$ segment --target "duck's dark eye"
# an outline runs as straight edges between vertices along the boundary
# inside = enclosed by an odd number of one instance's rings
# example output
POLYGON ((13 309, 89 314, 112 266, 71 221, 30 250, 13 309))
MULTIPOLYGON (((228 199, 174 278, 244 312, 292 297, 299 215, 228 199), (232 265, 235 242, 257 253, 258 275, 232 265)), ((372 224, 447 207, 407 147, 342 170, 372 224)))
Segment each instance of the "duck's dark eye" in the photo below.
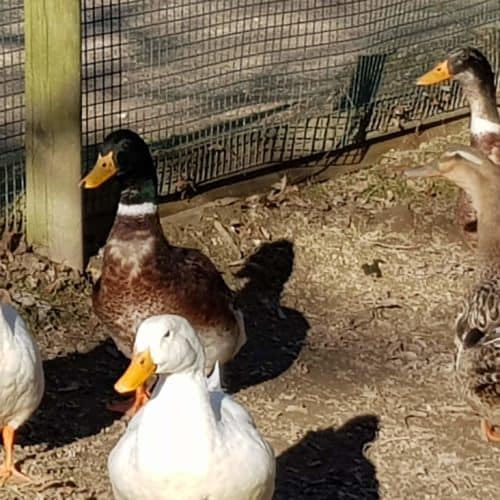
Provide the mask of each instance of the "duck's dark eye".
POLYGON ((170 335, 171 333, 168 329, 167 331, 164 335, 164 338, 168 338, 170 335))

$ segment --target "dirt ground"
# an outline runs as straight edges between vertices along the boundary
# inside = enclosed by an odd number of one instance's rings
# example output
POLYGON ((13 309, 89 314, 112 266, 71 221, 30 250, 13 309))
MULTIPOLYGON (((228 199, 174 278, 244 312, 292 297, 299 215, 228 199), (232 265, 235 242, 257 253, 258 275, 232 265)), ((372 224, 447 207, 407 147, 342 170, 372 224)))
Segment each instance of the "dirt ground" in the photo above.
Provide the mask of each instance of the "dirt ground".
MULTIPOLYGON (((165 232, 174 244, 198 246, 216 262, 230 284, 239 291, 239 300, 246 315, 248 343, 230 367, 229 388, 252 412, 259 427, 275 448, 278 464, 276 499, 499 499, 500 449, 481 440, 478 418, 457 398, 453 382, 453 323, 459 302, 474 277, 474 254, 460 239, 452 223, 456 191, 444 182, 408 181, 399 174, 402 169, 434 156, 449 141, 465 141, 466 132, 457 136, 434 140, 413 151, 390 151, 371 168, 323 183, 294 187, 281 183, 268 192, 242 199, 226 199, 164 219, 165 232)), ((107 455, 127 425, 104 407, 114 397, 112 386, 126 364, 90 311, 90 280, 25 251, 22 244, 14 254, 6 251, 0 265, 0 286, 8 288, 39 341, 45 361, 47 392, 39 410, 21 431, 15 454, 23 470, 36 480, 28 486, 9 484, 0 490, 0 499, 111 499, 106 467, 107 455)))

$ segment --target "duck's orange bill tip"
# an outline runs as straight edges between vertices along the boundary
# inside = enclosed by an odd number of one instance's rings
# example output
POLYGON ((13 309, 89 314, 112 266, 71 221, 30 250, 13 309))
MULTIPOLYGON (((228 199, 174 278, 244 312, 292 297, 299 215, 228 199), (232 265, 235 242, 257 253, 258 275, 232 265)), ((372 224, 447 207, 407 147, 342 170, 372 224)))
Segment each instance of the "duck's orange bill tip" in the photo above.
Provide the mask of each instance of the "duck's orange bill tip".
POLYGON ((115 391, 119 393, 126 393, 134 391, 148 380, 155 373, 157 366, 153 361, 149 349, 145 351, 134 355, 126 371, 115 384, 114 387, 115 391))
POLYGON ((449 70, 449 66, 447 61, 443 61, 437 65, 432 69, 428 72, 421 76, 416 82, 417 85, 429 85, 439 83, 448 80, 453 76, 449 70))
POLYGON ((98 187, 117 174, 118 170, 114 161, 112 151, 102 157, 100 154, 92 170, 79 182, 79 187, 86 189, 93 189, 98 187))
POLYGON ((436 161, 432 163, 418 166, 404 170, 404 174, 408 177, 428 177, 439 176, 440 172, 436 161))

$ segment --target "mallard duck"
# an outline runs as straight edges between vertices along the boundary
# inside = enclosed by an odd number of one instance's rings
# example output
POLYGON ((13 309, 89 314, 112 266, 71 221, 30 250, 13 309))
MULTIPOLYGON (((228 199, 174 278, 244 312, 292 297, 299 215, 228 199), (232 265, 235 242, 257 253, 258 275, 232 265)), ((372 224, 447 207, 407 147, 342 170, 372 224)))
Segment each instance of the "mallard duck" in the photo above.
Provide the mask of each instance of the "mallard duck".
POLYGON ((6 301, 7 297, 3 297, 3 302, 0 303, 0 427, 2 434, 5 456, 4 464, 0 468, 0 485, 12 477, 29 481, 29 477, 18 470, 13 459, 14 442, 17 429, 28 420, 40 404, 44 390, 44 376, 41 357, 36 342, 28 330, 23 320, 12 306, 6 301))
MULTIPOLYGON (((470 128, 471 140, 471 145, 486 154, 492 162, 500 166, 500 117, 496 102, 496 92, 493 71, 486 57, 478 49, 468 47, 453 51, 447 58, 417 80, 417 85, 429 85, 452 79, 458 81, 469 104, 471 112, 470 128)), ((461 191, 458 198, 457 207, 457 221, 462 229, 469 233, 475 232, 477 224, 476 215, 471 202, 465 193, 461 191)))
POLYGON ((273 496, 275 477, 275 458, 272 448, 264 439, 256 428, 248 411, 221 390, 216 369, 210 380, 205 377, 206 362, 203 347, 196 333, 186 319, 173 315, 160 315, 146 319, 139 327, 135 341, 134 354, 129 367, 115 385, 117 392, 124 393, 133 390, 155 373, 160 377, 150 400, 132 419, 126 431, 111 452, 108 459, 108 471, 116 500, 153 499, 157 500, 168 499, 196 500, 205 499, 230 500, 270 500, 273 496))
POLYGON ((494 429, 500 426, 500 169, 478 150, 464 146, 450 146, 438 162, 422 167, 417 167, 406 172, 409 176, 429 176, 440 175, 454 182, 468 194, 478 215, 478 279, 465 300, 461 311, 457 318, 455 340, 457 351, 455 364, 457 384, 461 394, 470 405, 482 418, 482 429, 485 436, 489 441, 500 442, 500 432, 494 429))
MULTIPOLYGON (((157 209, 157 183, 156 170, 148 148, 140 136, 129 130, 118 130, 108 135, 101 146, 97 161, 92 170, 80 182, 85 189, 95 189, 116 175, 121 185, 121 195, 115 220, 103 252, 102 273, 94 288, 92 300, 95 313, 110 330, 111 336, 119 350, 130 359, 136 330, 140 322, 150 316, 163 313, 179 314, 187 318, 200 335, 206 352, 206 372, 210 372, 217 361, 224 364, 236 355, 246 340, 243 316, 235 304, 235 297, 210 259, 196 249, 181 248, 171 245, 164 236, 157 209)), ((147 389, 141 385, 137 390, 133 404, 115 405, 111 409, 133 413, 148 400, 147 389)))

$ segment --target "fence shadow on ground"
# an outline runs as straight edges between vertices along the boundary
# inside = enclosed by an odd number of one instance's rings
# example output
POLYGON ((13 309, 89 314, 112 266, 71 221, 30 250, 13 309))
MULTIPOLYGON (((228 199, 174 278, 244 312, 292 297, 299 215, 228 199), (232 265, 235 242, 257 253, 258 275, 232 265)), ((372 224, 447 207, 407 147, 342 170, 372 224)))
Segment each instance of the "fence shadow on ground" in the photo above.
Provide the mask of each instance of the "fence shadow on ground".
POLYGON ((294 500, 325 500, 348 499, 378 500, 380 496, 375 467, 364 454, 365 448, 376 439, 379 427, 379 417, 372 415, 354 417, 338 429, 330 428, 319 431, 311 431, 297 444, 281 454, 278 459, 275 500, 288 500, 292 491, 294 500))
POLYGON ((252 255, 247 260, 242 270, 237 273, 237 277, 249 279, 238 295, 237 301, 244 313, 247 333, 247 343, 233 362, 228 365, 226 382, 230 391, 236 391, 275 378, 288 369, 300 353, 309 328, 308 322, 300 312, 280 305, 281 294, 293 270, 294 258, 293 244, 287 240, 281 240, 264 244, 252 255))
POLYGON ((40 407, 33 417, 21 428, 19 443, 24 445, 47 443, 49 448, 65 445, 78 439, 97 434, 104 428, 112 424, 114 420, 119 419, 121 415, 107 410, 106 405, 120 397, 113 390, 114 383, 125 369, 127 360, 119 354, 110 340, 100 344, 87 353, 73 353, 45 361, 44 366, 46 381, 46 391, 40 407))

